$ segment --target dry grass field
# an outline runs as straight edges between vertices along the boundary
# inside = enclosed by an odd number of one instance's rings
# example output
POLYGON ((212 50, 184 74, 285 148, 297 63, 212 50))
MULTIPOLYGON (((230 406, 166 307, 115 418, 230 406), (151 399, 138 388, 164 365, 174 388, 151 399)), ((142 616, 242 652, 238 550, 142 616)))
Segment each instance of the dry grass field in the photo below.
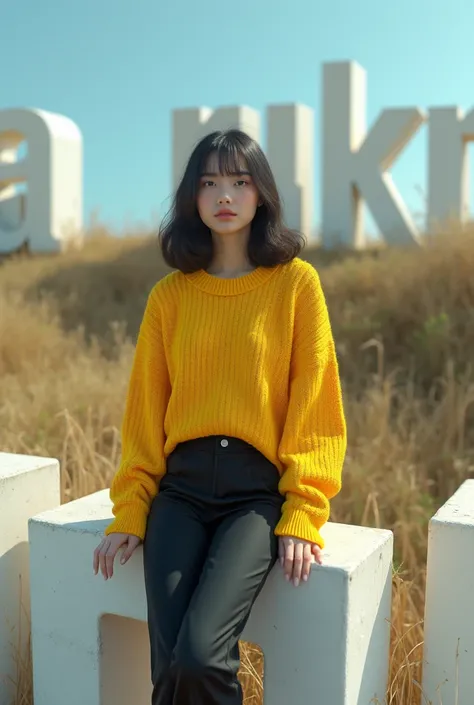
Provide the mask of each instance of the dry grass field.
MULTIPOLYGON (((428 519, 465 479, 473 476, 474 466, 474 227, 463 233, 454 227, 421 250, 380 250, 364 253, 329 253, 307 249, 301 256, 317 266, 325 289, 337 345, 344 390, 349 439, 342 491, 333 503, 332 520, 393 529, 395 535, 390 682, 385 705, 413 705, 426 702, 421 692, 421 661, 423 637, 423 605, 428 519)), ((155 237, 115 238, 98 228, 89 233, 84 251, 55 256, 9 258, 0 263, 0 448, 5 451, 57 457, 61 464, 62 499, 63 503, 108 486, 120 457, 119 429, 136 336, 149 289, 169 270, 163 266, 155 237)), ((243 645, 242 679, 248 704, 261 703, 262 663, 260 652, 251 645, 243 645)), ((32 705, 30 660, 22 653, 18 659, 17 705, 32 705)))

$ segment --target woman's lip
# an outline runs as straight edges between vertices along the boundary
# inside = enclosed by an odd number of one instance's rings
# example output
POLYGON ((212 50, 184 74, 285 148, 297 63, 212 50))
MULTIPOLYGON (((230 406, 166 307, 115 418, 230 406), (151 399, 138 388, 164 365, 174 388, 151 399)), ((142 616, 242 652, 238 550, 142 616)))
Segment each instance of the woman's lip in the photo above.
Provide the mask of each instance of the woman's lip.
POLYGON ((221 218, 230 218, 235 217, 236 214, 235 213, 227 212, 221 212, 223 213, 218 213, 217 212, 216 217, 221 218))

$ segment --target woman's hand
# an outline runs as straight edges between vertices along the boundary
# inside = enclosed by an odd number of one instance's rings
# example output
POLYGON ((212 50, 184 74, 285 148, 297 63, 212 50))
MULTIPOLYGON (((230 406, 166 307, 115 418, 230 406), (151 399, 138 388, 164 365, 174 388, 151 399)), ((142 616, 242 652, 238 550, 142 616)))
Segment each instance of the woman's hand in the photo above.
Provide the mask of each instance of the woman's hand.
POLYGON ((93 566, 94 574, 97 574, 99 566, 105 580, 113 576, 113 566, 115 555, 121 546, 125 545, 120 562, 122 564, 126 563, 131 556, 136 547, 141 543, 141 539, 137 536, 132 534, 116 532, 104 537, 99 546, 95 549, 94 554, 93 566))
POLYGON ((311 564, 315 562, 322 564, 322 552, 320 547, 316 544, 291 536, 279 536, 279 554, 280 564, 284 570, 285 577, 287 581, 293 580, 293 584, 297 587, 301 579, 306 582, 309 577, 311 564))

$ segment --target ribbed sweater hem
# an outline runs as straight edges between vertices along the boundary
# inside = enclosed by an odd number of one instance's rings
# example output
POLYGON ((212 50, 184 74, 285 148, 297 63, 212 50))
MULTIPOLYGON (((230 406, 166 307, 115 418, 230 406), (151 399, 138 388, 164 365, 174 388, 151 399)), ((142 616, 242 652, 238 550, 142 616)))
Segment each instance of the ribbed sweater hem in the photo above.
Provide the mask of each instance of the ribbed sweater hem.
POLYGON ((282 535, 291 536, 316 544, 321 548, 324 548, 324 540, 318 530, 311 521, 309 514, 305 510, 299 509, 292 509, 291 512, 288 510, 284 512, 275 530, 275 534, 278 536, 282 535))
POLYGON ((115 532, 118 533, 124 533, 136 535, 143 541, 145 535, 148 516, 148 513, 131 504, 129 506, 121 510, 105 530, 105 536, 115 532))

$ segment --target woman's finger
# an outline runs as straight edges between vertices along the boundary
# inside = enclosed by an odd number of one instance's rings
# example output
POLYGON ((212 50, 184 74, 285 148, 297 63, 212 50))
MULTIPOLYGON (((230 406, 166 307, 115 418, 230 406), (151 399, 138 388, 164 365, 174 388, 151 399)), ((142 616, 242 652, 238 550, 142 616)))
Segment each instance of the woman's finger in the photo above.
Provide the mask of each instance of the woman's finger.
POLYGON ((97 574, 99 567, 99 553, 101 549, 103 542, 103 540, 97 547, 94 552, 93 559, 93 570, 94 574, 97 574))
POLYGON ((312 553, 310 544, 306 544, 304 547, 304 551, 303 555, 304 557, 303 561, 302 580, 307 581, 309 577, 311 569, 311 565, 314 561, 314 557, 312 553))
POLYGON ((314 556, 315 560, 318 564, 322 564, 322 550, 317 544, 313 544, 312 547, 312 552, 314 556))
POLYGON ((110 544, 110 540, 104 540, 100 549, 99 555, 99 559, 100 569, 104 579, 107 579, 106 558, 106 553, 110 544))
POLYGON ((112 577, 113 573, 113 563, 115 555, 120 545, 115 546, 115 542, 112 540, 108 540, 104 545, 101 551, 101 568, 103 576, 106 580, 112 577))
POLYGON ((120 562, 121 564, 125 564, 129 559, 140 542, 140 540, 138 537, 131 535, 128 540, 128 541, 125 545, 120 562))
POLYGON ((285 549, 284 568, 284 572, 286 580, 289 581, 291 578, 293 570, 294 548, 294 542, 290 540, 286 544, 285 549))
POLYGON ((282 538, 280 537, 279 536, 278 545, 278 552, 280 564, 283 568, 285 556, 285 546, 282 538))
POLYGON ((294 548, 293 569, 293 583, 296 588, 299 584, 302 576, 303 563, 304 545, 302 542, 297 542, 294 548))
POLYGON ((113 569, 114 559, 119 547, 119 546, 114 547, 111 543, 109 546, 105 556, 106 569, 107 575, 107 579, 113 577, 113 569))

